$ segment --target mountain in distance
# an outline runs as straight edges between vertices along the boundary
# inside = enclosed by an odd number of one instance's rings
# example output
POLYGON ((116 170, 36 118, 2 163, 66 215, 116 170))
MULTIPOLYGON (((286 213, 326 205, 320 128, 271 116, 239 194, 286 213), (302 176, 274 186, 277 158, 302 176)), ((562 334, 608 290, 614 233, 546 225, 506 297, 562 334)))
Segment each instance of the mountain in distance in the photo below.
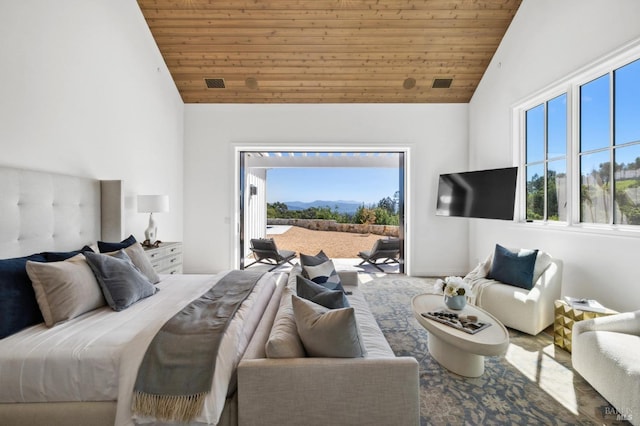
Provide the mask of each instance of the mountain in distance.
POLYGON ((329 201, 317 200, 315 201, 309 202, 291 201, 283 202, 289 210, 296 211, 303 210, 314 207, 316 208, 327 207, 333 211, 335 208, 340 213, 354 214, 363 203, 355 201, 343 201, 345 200, 329 201))

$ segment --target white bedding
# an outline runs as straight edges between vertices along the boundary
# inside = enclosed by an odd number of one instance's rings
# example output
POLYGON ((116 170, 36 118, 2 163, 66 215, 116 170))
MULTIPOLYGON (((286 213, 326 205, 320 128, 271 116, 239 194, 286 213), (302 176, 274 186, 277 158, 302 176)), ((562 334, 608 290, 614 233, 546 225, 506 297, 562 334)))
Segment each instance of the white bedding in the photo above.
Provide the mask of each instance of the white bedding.
MULTIPOLYGON (((0 341, 0 403, 17 402, 89 401, 118 401, 116 425, 134 425, 130 410, 131 396, 139 364, 149 343, 159 328, 173 315, 192 300, 200 296, 227 273, 213 275, 166 275, 157 286, 161 291, 121 312, 115 312, 106 306, 49 329, 43 324, 31 327, 0 341)), ((276 285, 279 274, 266 274, 258 283, 253 292, 242 305, 224 335, 216 363, 211 393, 207 397, 203 411, 195 421, 216 424, 224 406, 229 381, 276 285)), ((137 419, 136 422, 144 422, 151 419, 137 419)))

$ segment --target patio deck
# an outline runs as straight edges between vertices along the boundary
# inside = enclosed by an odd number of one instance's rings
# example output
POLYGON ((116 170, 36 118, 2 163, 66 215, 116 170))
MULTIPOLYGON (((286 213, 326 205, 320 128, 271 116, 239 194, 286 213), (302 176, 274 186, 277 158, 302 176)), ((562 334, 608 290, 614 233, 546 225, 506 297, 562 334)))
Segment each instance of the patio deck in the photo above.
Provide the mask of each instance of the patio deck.
MULTIPOLYGON (((274 239, 278 248, 282 250, 293 250, 299 255, 301 253, 314 255, 322 250, 332 259, 337 270, 354 270, 358 272, 383 275, 387 273, 399 273, 399 264, 380 265, 384 272, 384 274, 369 264, 359 265, 362 260, 356 256, 358 252, 371 249, 376 241, 380 238, 386 238, 379 235, 369 234, 364 235, 360 234, 325 231, 315 231, 293 226, 275 226, 267 228, 267 236, 274 239)), ((269 266, 255 263, 251 268, 263 268, 268 271, 269 266)), ((278 271, 287 271, 291 269, 290 265, 286 264, 279 267, 278 271)), ((253 257, 248 257, 245 263, 253 262, 253 257)), ((295 264, 300 262, 298 256, 293 262, 295 264)))

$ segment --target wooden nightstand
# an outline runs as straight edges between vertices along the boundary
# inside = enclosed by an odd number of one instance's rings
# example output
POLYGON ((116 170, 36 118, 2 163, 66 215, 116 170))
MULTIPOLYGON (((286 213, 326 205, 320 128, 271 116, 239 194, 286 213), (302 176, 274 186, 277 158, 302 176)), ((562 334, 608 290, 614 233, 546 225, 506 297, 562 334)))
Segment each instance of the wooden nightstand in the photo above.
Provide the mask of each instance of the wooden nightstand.
POLYGON ((143 247, 155 271, 159 274, 182 274, 182 242, 162 242, 158 248, 151 248, 143 247))
POLYGON ((580 321, 594 318, 616 314, 617 312, 609 309, 605 312, 595 312, 584 310, 580 310, 563 300, 555 300, 554 340, 554 344, 559 347, 571 353, 572 330, 573 324, 580 321))

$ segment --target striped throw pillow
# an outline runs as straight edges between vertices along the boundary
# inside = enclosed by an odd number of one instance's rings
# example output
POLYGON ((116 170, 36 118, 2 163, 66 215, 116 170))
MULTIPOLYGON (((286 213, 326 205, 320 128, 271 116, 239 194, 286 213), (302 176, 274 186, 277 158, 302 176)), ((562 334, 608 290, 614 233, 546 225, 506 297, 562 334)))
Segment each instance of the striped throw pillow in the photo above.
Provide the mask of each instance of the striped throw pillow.
POLYGON ((342 285, 338 274, 332 261, 328 260, 316 266, 307 265, 302 268, 310 280, 318 284, 321 284, 331 290, 338 290, 345 291, 342 285))

